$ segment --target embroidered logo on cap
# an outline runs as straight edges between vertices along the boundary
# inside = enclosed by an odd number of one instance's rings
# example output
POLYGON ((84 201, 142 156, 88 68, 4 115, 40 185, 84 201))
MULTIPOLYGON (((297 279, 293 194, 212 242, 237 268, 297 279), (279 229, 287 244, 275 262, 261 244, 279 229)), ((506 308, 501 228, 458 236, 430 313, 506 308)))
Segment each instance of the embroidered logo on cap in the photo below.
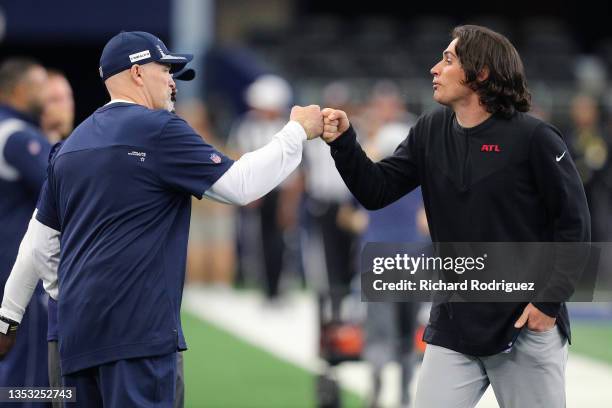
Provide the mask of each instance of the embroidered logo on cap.
POLYGON ((129 58, 132 63, 151 57, 150 52, 149 50, 145 50, 140 52, 129 55, 129 58))

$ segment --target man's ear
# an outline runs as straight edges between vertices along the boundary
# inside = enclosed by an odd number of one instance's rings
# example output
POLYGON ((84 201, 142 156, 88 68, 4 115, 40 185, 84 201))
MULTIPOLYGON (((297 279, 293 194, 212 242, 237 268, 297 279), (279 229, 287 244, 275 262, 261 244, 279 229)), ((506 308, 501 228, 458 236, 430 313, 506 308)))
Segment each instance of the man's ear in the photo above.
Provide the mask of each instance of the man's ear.
POLYGON ((138 65, 139 64, 135 64, 131 66, 130 71, 130 76, 134 82, 135 81, 138 85, 143 85, 142 72, 142 66, 138 65))
POLYGON ((480 71, 478 74, 477 78, 478 82, 482 82, 487 80, 489 77, 490 72, 488 67, 486 66, 484 66, 480 71))
POLYGON ((25 81, 22 80, 17 82, 17 83, 13 88, 7 95, 8 96, 16 100, 22 100, 26 99, 25 95, 27 94, 27 85, 25 81))

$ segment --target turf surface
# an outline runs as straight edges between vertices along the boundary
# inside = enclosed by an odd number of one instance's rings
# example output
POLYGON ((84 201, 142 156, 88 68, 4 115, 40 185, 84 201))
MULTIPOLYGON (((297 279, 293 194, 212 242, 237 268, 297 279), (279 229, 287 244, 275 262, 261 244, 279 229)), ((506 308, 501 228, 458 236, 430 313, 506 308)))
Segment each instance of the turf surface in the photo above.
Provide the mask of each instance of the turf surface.
MULTIPOLYGON (((273 408, 316 407, 315 379, 312 373, 286 362, 263 350, 253 346, 222 330, 187 313, 183 313, 183 326, 190 348, 185 354, 186 407, 198 408, 203 407, 243 408, 258 407, 273 408)), ((612 324, 574 320, 572 324, 573 340, 570 352, 581 354, 612 365, 612 324)), ((354 394, 343 390, 343 407, 361 407, 364 403, 354 394)))
MULTIPOLYGON (((185 406, 196 408, 204 407, 243 408, 249 407, 282 408, 315 407, 315 379, 312 373, 284 361, 265 351, 255 347, 218 328, 187 313, 183 313, 182 318, 183 327, 190 349, 184 353, 185 369, 185 406)), ((343 391, 343 407, 362 407, 363 403, 357 396, 349 392, 343 391)))
POLYGON ((612 365, 612 322, 608 323, 581 321, 574 320, 572 323, 572 344, 570 351, 578 353, 612 365))

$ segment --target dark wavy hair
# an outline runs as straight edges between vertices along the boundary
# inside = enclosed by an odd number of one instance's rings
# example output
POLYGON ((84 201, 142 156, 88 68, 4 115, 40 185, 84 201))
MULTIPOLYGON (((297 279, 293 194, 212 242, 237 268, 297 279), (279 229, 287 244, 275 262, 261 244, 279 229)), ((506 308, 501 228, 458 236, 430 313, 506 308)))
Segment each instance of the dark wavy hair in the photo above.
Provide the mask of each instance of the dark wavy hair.
POLYGON ((475 91, 479 96, 481 103, 489 113, 497 113, 507 118, 511 117, 516 111, 523 112, 529 111, 531 107, 531 95, 527 87, 523 64, 517 51, 506 37, 485 27, 473 25, 462 25, 454 28, 451 35, 453 39, 457 38, 456 52, 466 76, 465 84, 475 91), (484 69, 488 70, 488 77, 481 81, 477 78, 484 69))

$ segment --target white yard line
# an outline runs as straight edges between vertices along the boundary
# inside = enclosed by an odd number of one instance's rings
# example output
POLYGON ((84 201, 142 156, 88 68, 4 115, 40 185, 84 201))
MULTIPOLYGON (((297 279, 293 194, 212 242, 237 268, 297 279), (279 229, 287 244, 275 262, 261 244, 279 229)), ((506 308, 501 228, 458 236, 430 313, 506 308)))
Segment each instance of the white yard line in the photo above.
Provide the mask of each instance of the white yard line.
MULTIPOLYGON (((261 296, 254 292, 235 291, 228 289, 190 287, 185 290, 183 304, 185 310, 239 337, 243 340, 269 352, 280 358, 314 373, 319 373, 324 364, 317 356, 318 330, 316 302, 314 296, 304 293, 291 295, 280 305, 273 307, 265 304, 261 296)), ((567 368, 567 408, 612 408, 612 367, 571 353, 567 368)), ((370 376, 367 364, 359 362, 341 364, 337 369, 338 377, 342 386, 365 398, 370 390, 370 376)), ((393 406, 398 399, 399 391, 399 368, 395 365, 389 365, 384 372, 385 386, 383 390, 382 401, 385 406, 393 406)), ((476 408, 498 408, 493 393, 489 388, 476 408)), ((413 394, 417 381, 413 381, 413 394)), ((419 378, 417 370, 414 378, 419 378)))
POLYGON ((320 367, 315 357, 317 352, 314 329, 316 325, 316 310, 309 310, 315 306, 304 296, 292 298, 290 304, 277 308, 265 305, 261 296, 254 292, 238 292, 226 289, 218 290, 191 287, 185 290, 183 298, 183 308, 193 314, 240 337, 241 339, 309 371, 315 371, 320 367))

